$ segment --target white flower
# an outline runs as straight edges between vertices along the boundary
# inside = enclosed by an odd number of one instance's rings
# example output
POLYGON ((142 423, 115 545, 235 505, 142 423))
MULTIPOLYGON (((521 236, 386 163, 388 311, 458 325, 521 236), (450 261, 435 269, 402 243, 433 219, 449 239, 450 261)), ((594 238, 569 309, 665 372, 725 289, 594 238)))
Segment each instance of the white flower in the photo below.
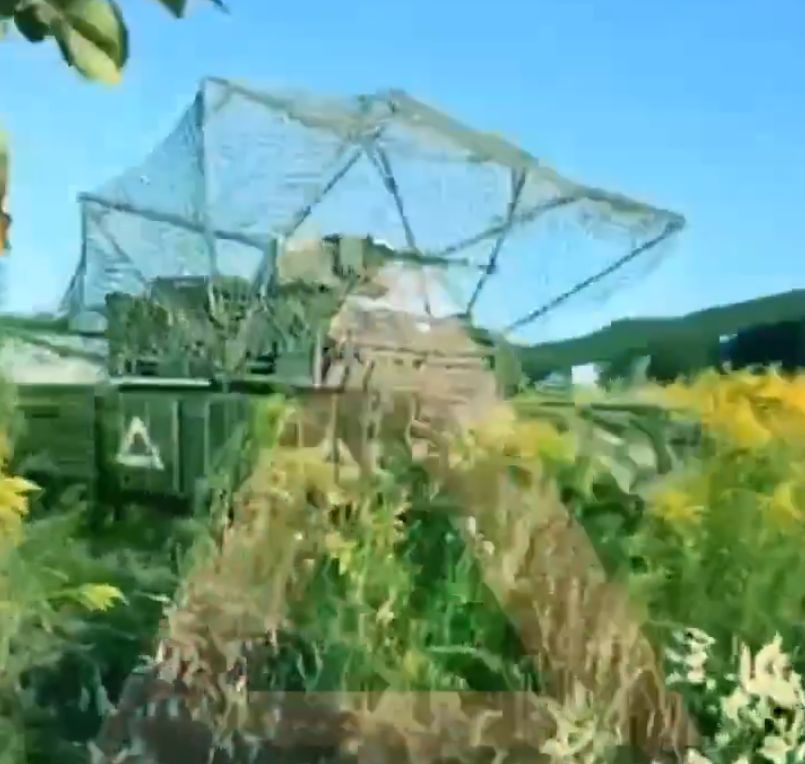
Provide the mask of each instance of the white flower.
POLYGON ((692 669, 702 669, 707 660, 707 653, 703 651, 697 651, 689 654, 685 660, 685 664, 692 669))
POLYGON ((789 663, 787 655, 782 650, 782 639, 779 634, 775 634, 773 640, 762 648, 758 653, 755 660, 756 670, 761 670, 775 674, 780 673, 788 667, 789 663))
POLYGON ((722 712, 730 721, 737 722, 741 711, 745 709, 749 704, 751 700, 750 696, 741 688, 737 686, 730 695, 721 699, 722 712))
POLYGON ((704 647, 712 646, 715 642, 715 639, 703 631, 694 627, 690 627, 685 630, 683 638, 687 641, 704 647))
POLYGON ((686 681, 691 685, 703 685, 706 681, 706 676, 702 668, 694 668, 687 672, 686 677, 686 681))
POLYGON ((771 700, 777 705, 788 709, 792 709, 803 703, 803 690, 800 677, 795 672, 791 671, 788 657, 781 649, 782 639, 776 634, 774 639, 760 650, 753 661, 748 647, 742 646, 740 662, 740 683, 746 693, 771 700))
POLYGON ((686 753, 685 764, 712 764, 709 758, 708 758, 695 749, 688 749, 686 753))
MULTIPOLYGON (((698 629, 691 628, 674 634, 675 640, 684 648, 682 652, 669 648, 665 650, 666 659, 678 668, 666 680, 669 685, 680 681, 695 686, 708 685, 708 681, 705 668, 708 658, 708 649, 713 641, 711 637, 698 629)), ((714 685, 710 679, 709 686, 714 685)))
POLYGON ((765 729, 767 721, 772 717, 772 710, 767 698, 755 698, 745 710, 742 721, 757 730, 761 730, 765 729))
POLYGON ((786 764, 788 754, 791 750, 791 746, 781 737, 774 735, 770 735, 765 738, 763 745, 758 753, 766 759, 774 764, 786 764))

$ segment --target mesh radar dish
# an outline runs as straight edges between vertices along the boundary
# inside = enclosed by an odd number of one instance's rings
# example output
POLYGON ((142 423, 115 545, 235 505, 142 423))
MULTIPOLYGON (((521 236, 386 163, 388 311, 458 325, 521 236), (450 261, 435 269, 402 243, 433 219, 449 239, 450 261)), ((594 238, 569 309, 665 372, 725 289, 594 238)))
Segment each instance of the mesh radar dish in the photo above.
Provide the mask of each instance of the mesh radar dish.
POLYGON ((473 130, 396 90, 339 100, 303 94, 261 92, 221 79, 206 79, 191 106, 164 142, 141 164, 80 198, 83 235, 81 259, 61 306, 71 316, 104 314, 108 294, 142 295, 156 280, 174 277, 234 277, 259 289, 276 279, 278 253, 333 234, 372 238, 387 252, 386 306, 433 316, 469 316, 475 325, 524 341, 543 339, 544 319, 611 289, 654 261, 684 222, 682 216, 566 179, 528 153, 495 136, 473 130))

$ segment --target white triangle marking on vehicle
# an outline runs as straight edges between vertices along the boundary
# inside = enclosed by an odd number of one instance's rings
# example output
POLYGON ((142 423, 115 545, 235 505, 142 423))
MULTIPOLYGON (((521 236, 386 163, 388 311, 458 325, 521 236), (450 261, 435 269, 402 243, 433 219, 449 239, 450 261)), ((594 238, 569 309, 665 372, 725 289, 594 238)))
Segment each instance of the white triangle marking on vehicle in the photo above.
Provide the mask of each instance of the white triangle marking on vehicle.
POLYGON ((135 416, 131 420, 127 431, 121 443, 116 459, 119 464, 127 467, 164 470, 164 465, 161 459, 158 447, 152 442, 147 427, 141 418, 135 416), (147 453, 134 453, 132 449, 139 438, 147 453))

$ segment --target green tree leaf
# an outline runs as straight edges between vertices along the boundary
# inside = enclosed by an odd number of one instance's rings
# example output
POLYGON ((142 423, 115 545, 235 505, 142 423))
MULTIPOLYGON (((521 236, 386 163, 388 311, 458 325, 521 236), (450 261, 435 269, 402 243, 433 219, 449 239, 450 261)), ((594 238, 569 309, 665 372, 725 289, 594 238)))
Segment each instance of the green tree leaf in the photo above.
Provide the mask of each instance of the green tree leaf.
POLYGON ((41 42, 50 36, 51 32, 47 17, 47 9, 37 5, 30 5, 19 9, 14 15, 14 22, 17 29, 28 41, 36 43, 41 42))
POLYGON ((128 33, 120 9, 113 0, 49 0, 46 4, 51 31, 57 40, 63 56, 67 63, 74 67, 87 78, 109 84, 116 84, 120 80, 122 71, 128 59, 128 33))
MULTIPOLYGON (((119 82, 129 55, 128 32, 121 12, 115 0, 0 0, 0 42, 6 33, 12 19, 19 33, 29 42, 38 43, 51 37, 55 38, 66 63, 89 79, 110 84, 119 82)), ((4 209, 8 176, 8 149, 6 137, 0 127, 0 257, 9 249, 8 234, 11 218, 4 209)), ((178 18, 185 14, 189 0, 157 0, 178 18)), ((225 12, 228 8, 222 0, 209 0, 225 12)))
POLYGON ((0 0, 0 19, 8 19, 13 17, 19 5, 20 0, 0 0))
MULTIPOLYGON (((188 5, 188 0, 158 0, 156 1, 168 10, 177 18, 182 18, 186 13, 188 5)), ((228 9, 223 0, 209 0, 222 11, 228 12, 228 9)))
POLYGON ((179 18, 183 17, 186 11, 188 3, 188 0, 157 0, 160 4, 170 11, 175 17, 179 18))

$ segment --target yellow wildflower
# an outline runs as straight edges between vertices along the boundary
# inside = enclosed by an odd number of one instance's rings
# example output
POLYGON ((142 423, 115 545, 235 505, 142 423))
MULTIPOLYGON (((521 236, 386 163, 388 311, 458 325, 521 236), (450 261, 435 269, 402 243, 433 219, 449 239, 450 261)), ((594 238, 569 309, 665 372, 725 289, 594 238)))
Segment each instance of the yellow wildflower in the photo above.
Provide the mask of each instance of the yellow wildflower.
POLYGON ((697 503, 689 493, 678 488, 673 487, 664 489, 656 494, 651 504, 651 512, 671 524, 684 523, 699 523, 704 508, 701 504, 697 503))
POLYGON ((488 416, 474 427, 472 432, 473 438, 478 446, 484 449, 494 449, 509 441, 513 435, 517 422, 516 416, 512 406, 505 404, 496 405, 488 416))
MULTIPOLYGON (((771 402, 787 401, 793 389, 789 381, 783 378, 777 371, 772 370, 762 376, 758 375, 753 390, 753 395, 758 399, 771 402)), ((797 397, 795 396, 788 401, 796 406, 797 397)))
POLYGON ((706 426, 748 448, 762 447, 777 439, 795 442, 805 442, 805 375, 785 377, 772 370, 762 374, 743 372, 720 375, 711 371, 703 374, 690 384, 675 383, 664 388, 654 388, 649 392, 652 396, 674 407, 697 414, 706 426))
POLYGON ((525 461, 546 459, 563 462, 572 461, 576 451, 576 445, 572 436, 561 432, 551 423, 541 419, 531 418, 518 419, 513 408, 508 405, 499 405, 486 420, 474 428, 472 434, 476 446, 485 451, 499 454, 512 459, 525 461))
POLYGON ((312 447, 298 447, 276 448, 273 473, 277 487, 285 490, 292 488, 301 492, 311 489, 318 491, 332 504, 343 502, 346 497, 346 489, 359 478, 359 469, 345 446, 338 442, 336 448, 339 463, 338 466, 331 460, 332 442, 327 439, 320 444, 312 447))
POLYGON ((805 416, 805 375, 800 374, 787 382, 780 397, 784 400, 788 407, 795 410, 805 416))
POLYGON ((19 532, 21 524, 28 511, 28 494, 37 489, 36 485, 20 477, 2 475, 0 479, 0 539, 4 536, 14 536, 19 532))
POLYGON ((735 440, 738 445, 750 448, 765 446, 772 438, 772 433, 764 426, 756 415, 750 401, 745 398, 740 398, 734 402, 732 406, 719 413, 720 424, 724 426, 725 431, 735 440))
POLYGON ((118 588, 107 584, 87 584, 78 588, 75 594, 76 598, 86 607, 91 610, 100 611, 105 611, 110 609, 117 601, 125 601, 124 595, 118 588))
POLYGON ((560 462, 571 462, 575 457, 577 444, 570 433, 562 433, 549 422, 535 420, 528 423, 524 423, 523 430, 528 439, 532 454, 560 462))
POLYGON ((426 666, 426 662, 422 654, 413 650, 407 650, 402 659, 401 664, 403 673, 409 681, 414 681, 421 677, 426 666))
POLYGON ((512 428, 508 436, 499 445, 505 455, 522 461, 539 460, 545 458, 555 461, 567 461, 572 460, 575 450, 573 441, 570 437, 562 433, 550 423, 542 420, 532 419, 517 422, 512 428))
POLYGON ((774 490, 769 500, 769 509, 774 518, 782 522, 799 521, 802 517, 801 511, 798 505, 795 493, 795 487, 792 481, 788 480, 778 484, 774 490))

